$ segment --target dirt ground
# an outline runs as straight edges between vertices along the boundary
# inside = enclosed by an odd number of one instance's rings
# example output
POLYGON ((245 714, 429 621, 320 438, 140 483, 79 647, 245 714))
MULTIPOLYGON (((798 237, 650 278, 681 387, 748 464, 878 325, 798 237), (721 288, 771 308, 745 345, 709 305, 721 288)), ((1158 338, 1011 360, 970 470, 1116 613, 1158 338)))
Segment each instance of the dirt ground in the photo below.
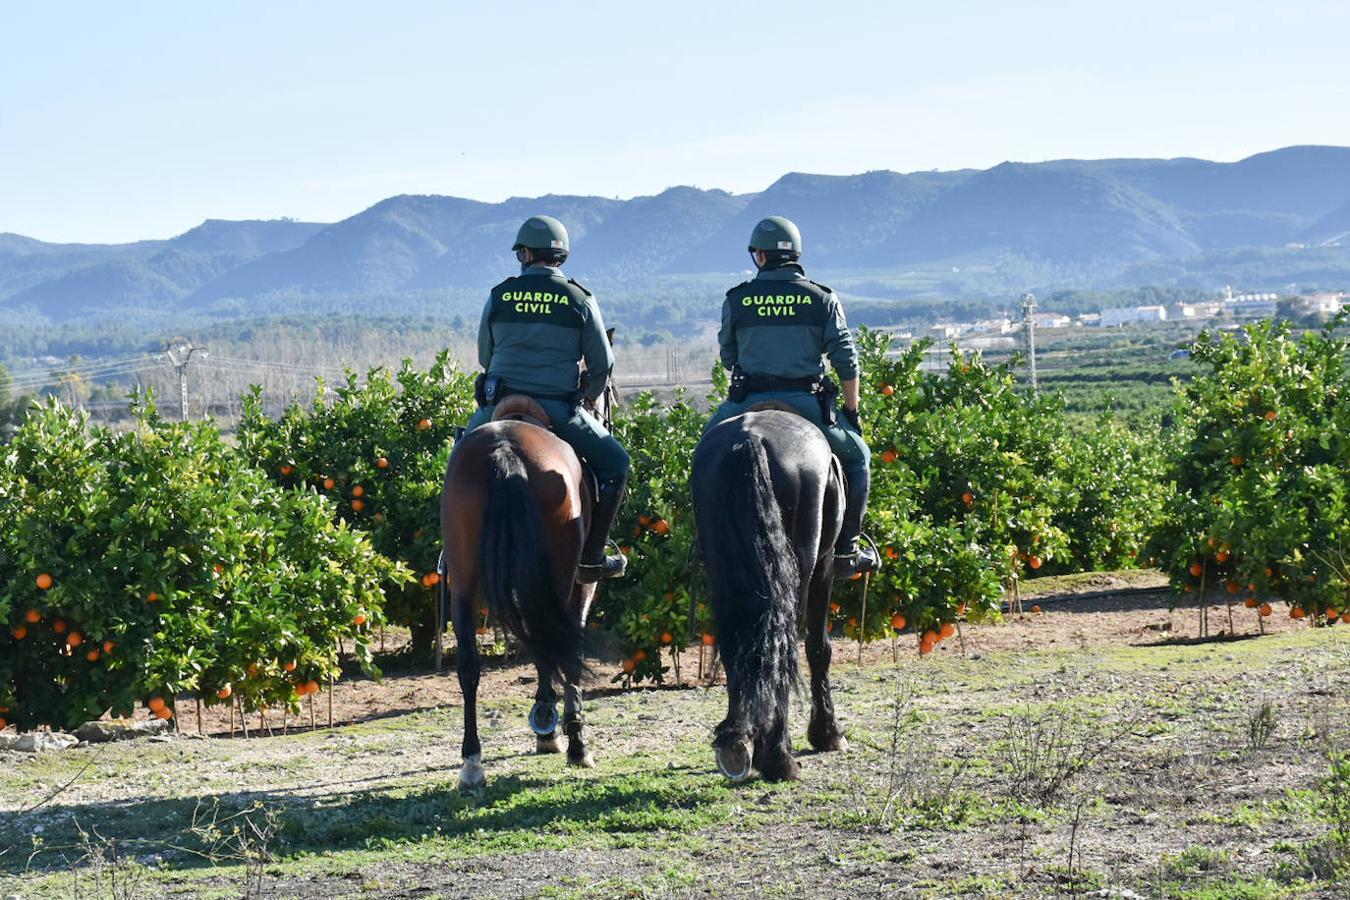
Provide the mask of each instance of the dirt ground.
MULTIPOLYGON (((1192 640, 1198 636, 1200 610, 1194 603, 1169 611, 1176 597, 1165 590, 1166 579, 1154 572, 1120 572, 1027 582, 1021 593, 1021 611, 1011 611, 998 624, 962 624, 960 636, 937 645, 935 657, 972 656, 1002 651, 1071 647, 1146 645, 1192 640)), ((445 672, 394 673, 377 682, 355 674, 335 684, 331 693, 332 722, 337 726, 460 703, 460 690, 453 672, 452 643, 448 643, 445 672)), ((1210 636, 1272 634, 1307 626, 1288 618, 1282 605, 1260 625, 1258 615, 1241 604, 1208 606, 1210 636), (1227 628, 1232 613, 1233 631, 1227 628)), ((533 691, 534 670, 507 660, 485 656, 480 698, 523 697, 533 691)), ((691 643, 683 652, 680 680, 671 673, 660 689, 683 689, 713 683, 713 657, 704 652, 706 676, 699 680, 699 646, 691 643)), ((917 655, 917 637, 911 629, 894 640, 865 644, 861 657, 864 664, 888 663, 903 655, 917 655)), ((614 676, 620 672, 618 657, 597 659, 586 681, 587 693, 615 691, 614 676)), ((309 727, 311 705, 317 725, 328 725, 330 700, 326 690, 303 708, 300 718, 285 721, 288 729, 309 727)), ((202 732, 212 736, 230 735, 231 715, 225 706, 202 708, 202 732)), ((249 732, 261 728, 280 734, 283 722, 279 710, 261 716, 248 716, 249 732)), ((858 642, 838 636, 833 640, 835 660, 846 663, 858 661, 858 642)), ((197 714, 190 701, 183 700, 180 728, 197 732, 197 714)), ((385 641, 386 651, 395 651, 407 643, 406 631, 390 628, 385 641)), ((243 735, 242 716, 234 716, 235 735, 243 735)), ((649 685, 637 689, 659 689, 649 685)))
POLYGON ((835 701, 852 746, 844 753, 815 753, 804 742, 805 705, 799 700, 792 711, 802 777, 796 783, 728 785, 713 769, 709 738, 726 705, 721 685, 693 685, 697 651, 685 651, 684 685, 626 690, 611 682, 617 662, 597 660, 585 707, 596 769, 568 769, 558 756, 536 756, 524 720, 533 689, 531 668, 498 660, 484 674, 482 730, 489 787, 469 795, 458 791, 460 697, 454 674, 414 673, 340 683, 333 693, 335 728, 226 740, 229 719, 210 711, 200 739, 189 707, 183 707, 184 734, 37 756, 0 752, 0 894, 27 897, 739 897, 743 896, 880 897, 1349 897, 1350 848, 1332 838, 1337 808, 1350 812, 1350 770, 1335 778, 1329 762, 1350 732, 1350 628, 1312 628, 1277 609, 1261 637, 1252 610, 1235 610, 1231 637, 1226 606, 1210 607, 1211 640, 1196 641, 1197 609, 1172 610, 1155 574, 1130 573, 1051 581, 1023 594, 1025 611, 1000 624, 972 625, 921 660, 909 635, 865 648, 861 667, 853 642, 835 641, 835 701))

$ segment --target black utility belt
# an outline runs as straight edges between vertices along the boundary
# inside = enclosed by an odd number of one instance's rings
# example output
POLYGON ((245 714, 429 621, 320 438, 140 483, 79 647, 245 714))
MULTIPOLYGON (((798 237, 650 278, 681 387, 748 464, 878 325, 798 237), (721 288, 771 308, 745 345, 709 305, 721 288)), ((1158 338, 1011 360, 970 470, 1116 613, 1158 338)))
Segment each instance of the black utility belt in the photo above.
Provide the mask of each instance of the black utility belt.
POLYGON ((792 378, 746 374, 734 368, 731 374, 728 397, 732 402, 741 403, 751 394, 761 393, 801 391, 815 396, 819 404, 822 418, 827 425, 833 426, 836 420, 835 401, 840 391, 837 383, 827 375, 792 378))
POLYGON ((814 394, 821 392, 825 387, 825 377, 785 378, 747 375, 744 380, 746 393, 780 392, 787 391, 802 391, 814 394))
POLYGON ((494 406, 503 398, 512 394, 518 394, 530 397, 536 400, 559 402, 574 406, 580 403, 581 397, 580 390, 562 394, 548 394, 517 389, 508 386, 500 376, 480 374, 475 381, 475 400, 480 408, 494 406))

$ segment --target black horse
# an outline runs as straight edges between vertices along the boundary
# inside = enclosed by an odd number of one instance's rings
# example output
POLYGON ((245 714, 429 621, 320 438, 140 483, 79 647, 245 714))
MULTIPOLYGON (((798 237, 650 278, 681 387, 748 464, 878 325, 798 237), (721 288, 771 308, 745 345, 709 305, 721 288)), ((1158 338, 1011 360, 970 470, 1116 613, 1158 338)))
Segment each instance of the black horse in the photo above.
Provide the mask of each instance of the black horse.
POLYGON ((716 729, 714 744, 719 771, 735 782, 749 777, 752 766, 769 781, 796 779, 798 772, 787 731, 790 694, 799 681, 797 639, 800 623, 805 623, 813 709, 807 738, 816 750, 842 750, 847 746, 835 716, 828 679, 831 648, 827 631, 833 576, 833 549, 843 516, 843 481, 838 464, 819 428, 787 408, 756 409, 726 420, 706 432, 693 455, 692 482, 699 546, 709 572, 712 604, 728 684, 728 714, 716 729))

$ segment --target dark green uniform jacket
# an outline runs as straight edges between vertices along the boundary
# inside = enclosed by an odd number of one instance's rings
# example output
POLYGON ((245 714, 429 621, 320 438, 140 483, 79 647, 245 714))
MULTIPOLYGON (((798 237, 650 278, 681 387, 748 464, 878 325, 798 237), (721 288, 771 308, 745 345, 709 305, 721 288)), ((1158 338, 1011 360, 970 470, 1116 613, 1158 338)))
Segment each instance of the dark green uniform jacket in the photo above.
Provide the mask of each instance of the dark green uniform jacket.
POLYGON ((614 361, 599 308, 590 292, 555 267, 536 265, 494 287, 482 313, 478 335, 479 361, 489 375, 499 376, 509 388, 537 396, 560 397, 578 392, 580 381, 580 361, 584 359, 588 373, 585 392, 588 399, 596 399, 604 392, 614 361))
POLYGON ((785 378, 803 378, 825 374, 823 354, 843 381, 858 377, 857 353, 837 295, 829 288, 807 279, 799 265, 788 264, 760 271, 757 277, 726 292, 719 335, 721 361, 728 370, 737 365, 747 374, 785 378))

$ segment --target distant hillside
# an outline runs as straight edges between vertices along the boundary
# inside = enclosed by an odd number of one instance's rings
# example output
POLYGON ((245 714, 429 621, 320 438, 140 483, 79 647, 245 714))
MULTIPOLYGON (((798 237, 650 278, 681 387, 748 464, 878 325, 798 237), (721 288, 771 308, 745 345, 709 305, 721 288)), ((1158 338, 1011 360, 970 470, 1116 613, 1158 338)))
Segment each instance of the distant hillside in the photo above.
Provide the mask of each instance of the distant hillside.
POLYGON ((895 297, 992 298, 1031 288, 1129 288, 1146 276, 1171 284, 1212 289, 1244 278, 1241 287, 1273 289, 1312 279, 1320 286, 1350 286, 1350 147, 1289 147, 1228 164, 1194 159, 1059 160, 1041 163, 1004 163, 987 170, 905 173, 874 171, 851 177, 788 173, 761 193, 744 195, 681 186, 631 200, 555 195, 490 203, 452 197, 407 195, 389 198, 336 224, 209 221, 173 239, 120 245, 57 245, 0 233, 0 319, 29 316, 59 321, 124 313, 258 313, 277 308, 304 309, 308 298, 359 309, 437 308, 438 298, 476 296, 515 267, 509 248, 517 225, 531 213, 549 213, 565 221, 574 239, 569 273, 641 299, 642 309, 661 309, 653 278, 714 286, 746 268, 745 241, 756 219, 774 213, 794 217, 804 230, 807 266, 845 284, 865 282, 895 297))

